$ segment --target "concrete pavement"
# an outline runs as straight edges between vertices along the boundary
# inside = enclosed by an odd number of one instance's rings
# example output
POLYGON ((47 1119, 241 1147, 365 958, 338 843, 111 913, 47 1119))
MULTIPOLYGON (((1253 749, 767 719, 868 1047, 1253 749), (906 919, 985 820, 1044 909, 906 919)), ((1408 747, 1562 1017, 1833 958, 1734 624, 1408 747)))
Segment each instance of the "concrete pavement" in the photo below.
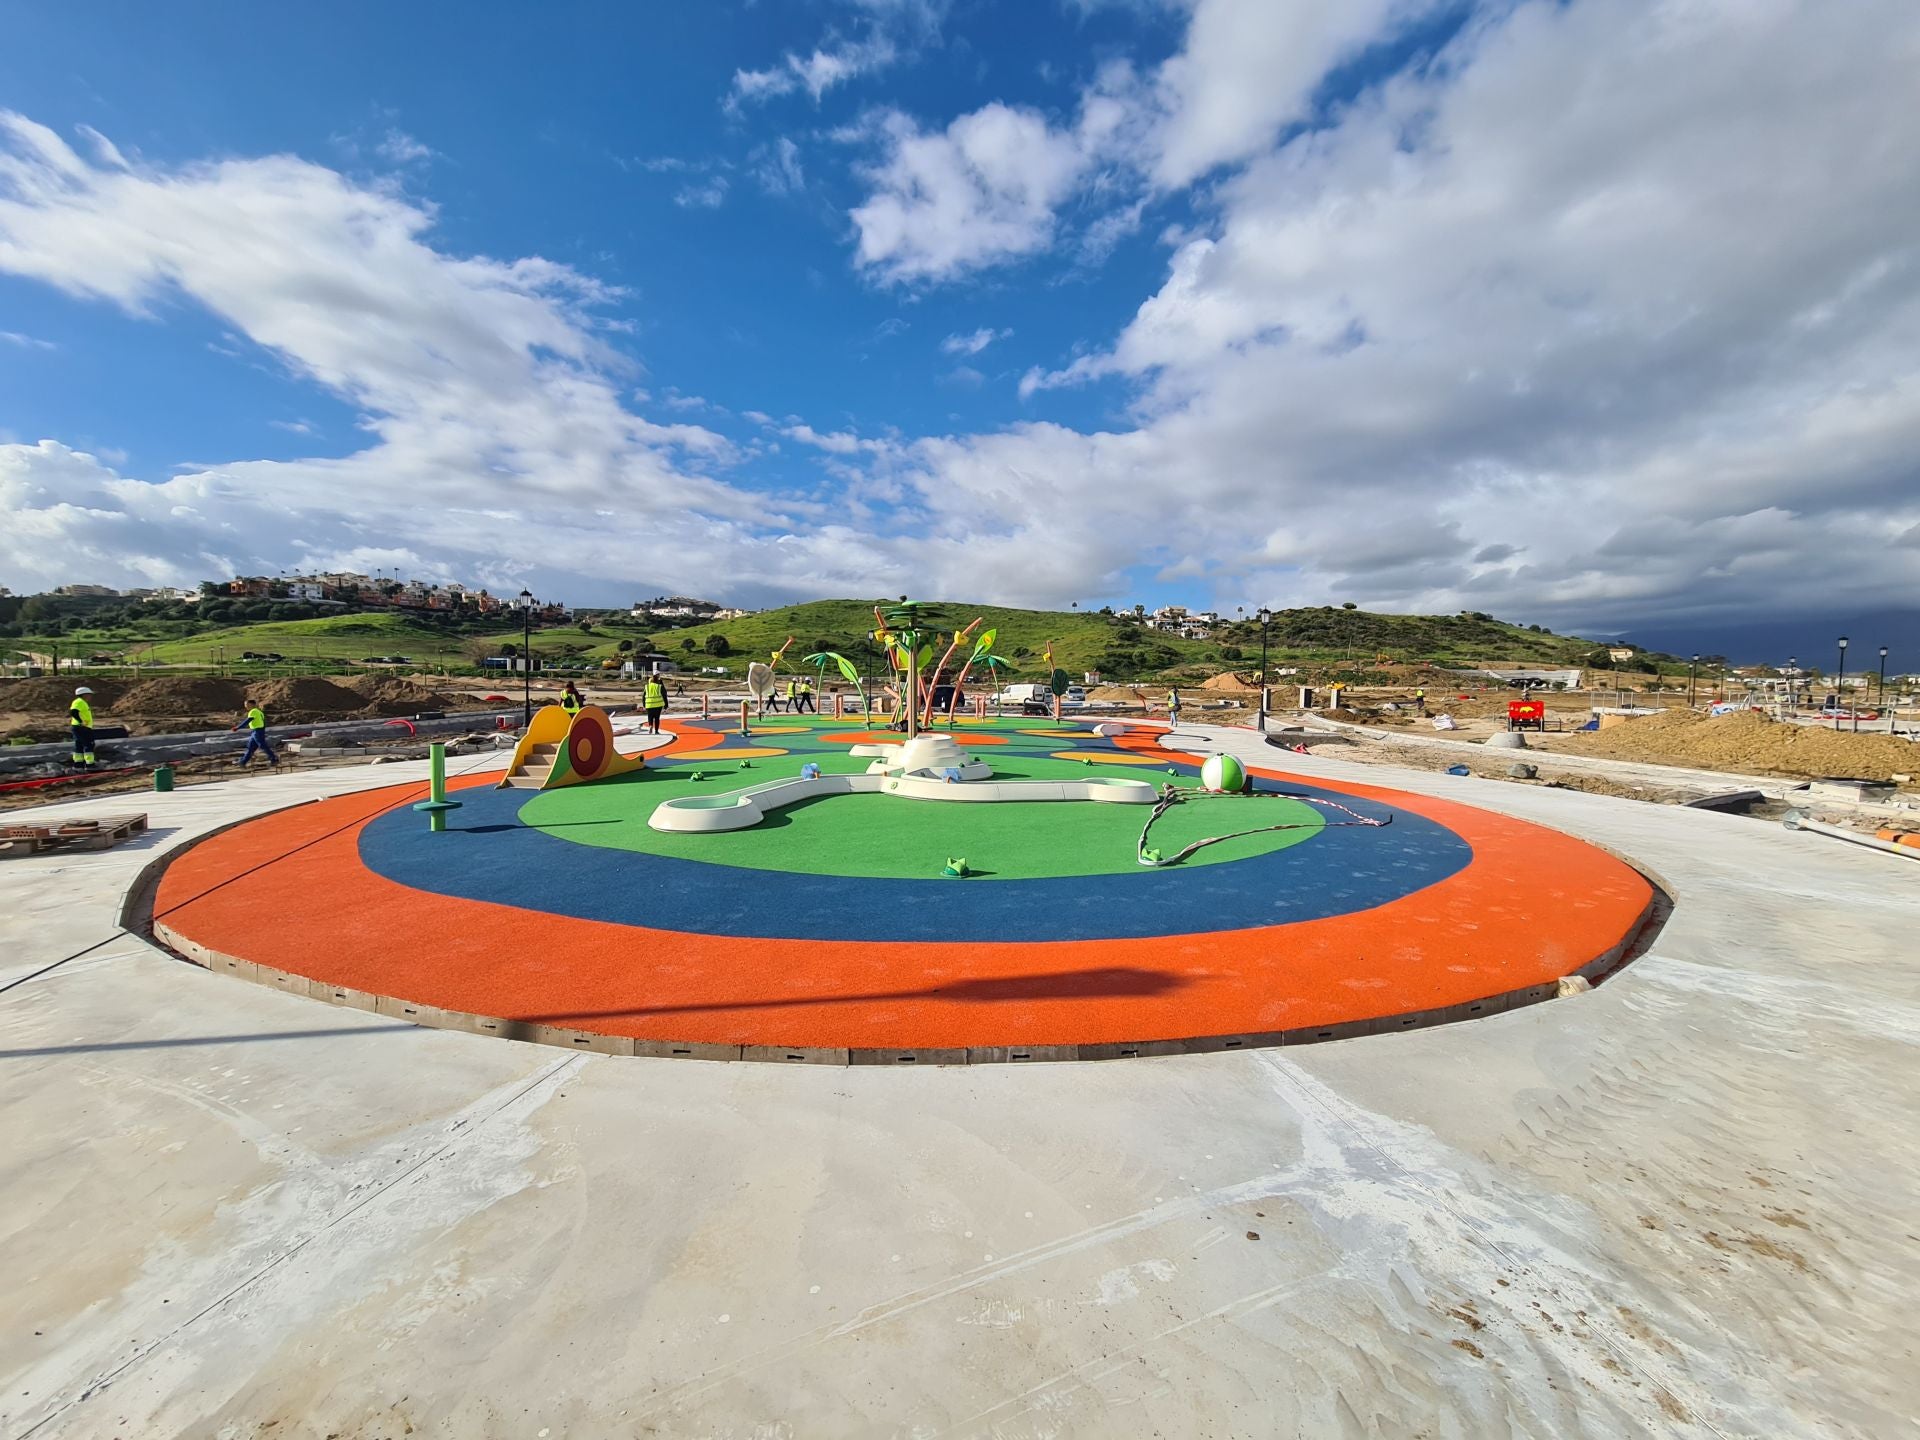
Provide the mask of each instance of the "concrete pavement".
POLYGON ((1218 742, 1260 765, 1445 795, 1552 825, 1626 854, 1668 886, 1678 906, 1652 952, 1593 992, 1462 1025, 1277 1051, 1066 1065, 835 1069, 603 1057, 407 1025, 221 977, 172 960, 117 928, 121 895, 156 852, 221 824, 318 795, 424 777, 424 764, 316 772, 48 807, 83 816, 147 809, 154 828, 134 847, 0 865, 0 1434, 312 1436, 1809 1435, 1907 1434, 1920 1397, 1907 1299, 1919 1284, 1920 965, 1911 949, 1920 866, 1738 817, 1271 751, 1247 732, 1217 731, 1218 742))

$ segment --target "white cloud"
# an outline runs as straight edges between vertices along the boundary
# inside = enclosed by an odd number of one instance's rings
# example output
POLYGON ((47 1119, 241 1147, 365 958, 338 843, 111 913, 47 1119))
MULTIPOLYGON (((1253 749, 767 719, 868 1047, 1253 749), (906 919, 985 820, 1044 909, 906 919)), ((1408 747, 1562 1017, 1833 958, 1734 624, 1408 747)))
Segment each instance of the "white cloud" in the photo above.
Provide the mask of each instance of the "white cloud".
POLYGON ((697 183, 683 187, 674 195, 674 203, 683 208, 700 208, 711 209, 720 207, 724 202, 730 186, 726 176, 714 175, 697 183))
POLYGON ((1197 0, 1182 51, 1163 65, 1153 81, 1159 115, 1151 141, 1152 176, 1161 186, 1181 187, 1221 164, 1244 160, 1265 149, 1283 125, 1306 118, 1316 91, 1329 71, 1390 30, 1394 22, 1430 6, 1417 0, 1343 0, 1335 5, 1316 0, 1197 0))
POLYGON ((861 41, 830 44, 803 54, 788 52, 777 65, 764 69, 735 71, 727 108, 737 111, 743 103, 763 101, 805 89, 816 104, 826 92, 860 75, 891 66, 900 54, 890 37, 878 34, 861 41))
POLYGON ((1353 598, 1401 607, 1506 609, 1585 621, 1684 609, 1778 607, 1818 553, 1850 557, 1822 580, 1821 604, 1881 604, 1920 577, 1915 555, 1891 542, 1919 520, 1920 338, 1920 156, 1910 147, 1861 144, 1911 108, 1907 57, 1920 51, 1920 13, 1895 2, 1849 6, 1642 1, 1626 8, 1587 3, 1517 5, 1473 26, 1430 71, 1401 77, 1334 120, 1261 157, 1222 188, 1219 226, 1176 252, 1166 280, 1109 349, 1022 381, 1022 394, 1113 375, 1142 386, 1134 435, 1090 438, 1100 461, 1038 471, 1022 452, 1053 457, 1063 443, 1044 429, 960 444, 974 472, 983 460, 1028 474, 1029 490, 1112 511, 1118 456, 1152 453, 1154 486, 1181 501, 1142 533, 1214 559, 1223 584, 1257 600, 1353 598))
MULTIPOLYGON (((606 288, 564 265, 457 257, 435 249, 427 211, 285 156, 164 171, 81 160, 49 133, 13 125, 0 149, 0 268, 157 317, 185 298, 363 413, 368 449, 340 460, 225 463, 149 484, 53 443, 0 450, 0 572, 57 582, 92 561, 171 581, 303 553, 400 550, 471 573, 503 556, 550 555, 569 595, 602 577, 678 590, 742 575, 732 595, 940 592, 1022 603, 1115 593, 1143 566, 1205 575, 1217 604, 1357 602, 1599 627, 1637 617, 1883 606, 1920 582, 1920 252, 1920 150, 1902 143, 1920 16, 1907 1, 1517 0, 1478 17, 1449 50, 1276 145, 1281 119, 1180 234, 1163 282, 1107 343, 1022 382, 1028 396, 1103 376, 1132 401, 1123 426, 1089 435, 1049 422, 915 441, 777 421, 779 444, 833 478, 808 498, 758 496, 725 482, 732 445, 701 426, 652 426, 621 408, 622 362, 591 322, 606 288)), ((1120 107, 1064 125, 1000 105, 997 140, 890 121, 875 188, 899 206, 862 262, 887 279, 935 279, 1048 243, 1060 208, 1118 156, 1157 156, 1159 76, 1102 91, 1120 107)))
POLYGON ((1075 134, 1054 130, 1039 112, 995 103, 954 120, 944 131, 924 132, 896 111, 878 122, 886 157, 869 172, 875 193, 851 214, 859 231, 858 262, 891 281, 941 279, 1043 249, 1052 238, 1055 207, 1070 193, 1089 161, 1075 134))
POLYGON ((832 32, 819 45, 806 52, 786 51, 776 63, 759 70, 736 70, 724 107, 736 116, 746 104, 762 102, 805 90, 816 105, 827 92, 864 74, 877 72, 911 58, 936 38, 948 8, 948 0, 848 0, 865 17, 858 38, 849 39, 832 32))
POLYGON ((290 421, 274 419, 267 421, 269 425, 298 435, 309 436, 317 434, 317 427, 310 421, 303 419, 290 421))
POLYGON ((54 343, 20 332, 5 330, 0 330, 0 341, 24 349, 51 350, 58 348, 54 343))
POLYGON ((1012 329, 997 330, 990 327, 985 327, 972 332, 951 334, 942 341, 940 348, 945 354, 971 356, 979 354, 996 341, 1009 338, 1013 335, 1012 329))
MULTIPOLYGON (((737 458, 727 438, 695 424, 656 425, 621 407, 622 378, 633 367, 599 337, 592 309, 618 294, 590 276, 536 256, 507 261, 449 255, 430 246, 431 217, 388 188, 361 188, 329 169, 286 156, 167 169, 91 166, 50 131, 16 115, 0 115, 0 269, 155 320, 185 301, 208 309, 225 329, 272 353, 297 382, 313 383, 359 409, 367 448, 339 459, 221 462, 157 482, 129 478, 55 441, 7 446, 0 572, 49 584, 112 560, 118 575, 189 580, 230 567, 267 568, 379 546, 402 547, 478 575, 485 566, 538 572, 544 556, 559 587, 657 577, 678 587, 708 582, 738 550, 791 533, 811 507, 739 489, 714 476, 737 458), (635 575, 635 537, 645 537, 646 575, 635 575)), ((810 564, 804 544, 759 569, 767 583, 810 564)))
POLYGON ((798 442, 836 455, 875 454, 888 452, 893 449, 889 442, 862 438, 850 432, 820 433, 804 422, 783 427, 781 433, 798 442))

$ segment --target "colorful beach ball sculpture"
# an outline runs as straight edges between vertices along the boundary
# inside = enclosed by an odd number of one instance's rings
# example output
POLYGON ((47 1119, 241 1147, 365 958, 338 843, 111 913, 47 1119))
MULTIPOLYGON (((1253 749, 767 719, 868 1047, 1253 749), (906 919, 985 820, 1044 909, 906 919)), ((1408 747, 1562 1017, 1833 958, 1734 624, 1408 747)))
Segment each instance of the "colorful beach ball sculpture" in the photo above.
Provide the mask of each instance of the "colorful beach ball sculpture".
POLYGON ((1201 784, 1205 790, 1215 793, 1238 793, 1247 788, 1248 779, 1245 768, 1239 760, 1227 754, 1215 754, 1204 762, 1201 769, 1201 784))

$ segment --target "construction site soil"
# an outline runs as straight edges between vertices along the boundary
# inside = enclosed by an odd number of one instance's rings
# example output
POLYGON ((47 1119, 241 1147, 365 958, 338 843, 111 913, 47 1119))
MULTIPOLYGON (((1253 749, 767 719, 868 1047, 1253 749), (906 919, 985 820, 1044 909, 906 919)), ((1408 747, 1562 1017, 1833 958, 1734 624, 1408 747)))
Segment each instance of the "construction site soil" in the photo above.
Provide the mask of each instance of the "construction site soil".
POLYGON ((1607 729, 1555 738, 1553 748, 1569 754, 1762 775, 1890 781, 1920 773, 1920 744, 1887 734, 1866 734, 1774 719, 1751 710, 1712 718, 1686 710, 1670 710, 1660 715, 1632 719, 1607 729))
MULTIPOLYGON (((231 726, 250 704, 260 704, 272 725, 411 715, 424 711, 473 708, 475 701, 467 695, 388 675, 365 675, 339 679, 308 677, 270 679, 246 683, 211 677, 167 677, 128 681, 103 678, 86 680, 96 724, 120 724, 139 735, 231 726)), ((63 679, 37 678, 0 683, 0 741, 18 736, 50 740, 63 734, 75 684, 63 679)))

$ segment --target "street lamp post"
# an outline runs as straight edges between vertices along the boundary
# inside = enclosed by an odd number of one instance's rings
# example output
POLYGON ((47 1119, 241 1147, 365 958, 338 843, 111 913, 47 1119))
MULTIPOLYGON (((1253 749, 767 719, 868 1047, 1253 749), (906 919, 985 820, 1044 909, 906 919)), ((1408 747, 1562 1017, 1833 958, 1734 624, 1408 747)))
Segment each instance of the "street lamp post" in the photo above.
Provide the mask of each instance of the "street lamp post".
POLYGON ((1261 628, 1261 658, 1258 679, 1259 691, 1258 728, 1263 737, 1266 733, 1268 696, 1268 642, 1271 614, 1269 607, 1261 606, 1257 612, 1261 628))
POLYGON ((1797 714, 1797 690, 1798 680, 1797 657, 1790 656, 1788 661, 1787 680, 1787 710, 1790 715, 1797 714))
POLYGON ((517 600, 523 614, 523 643, 521 657, 523 676, 523 707, 524 711, 523 726, 530 728, 531 720, 530 678, 531 674, 531 654, 530 649, 531 615, 534 599, 530 592, 523 589, 517 600))
MULTIPOLYGON (((1885 710, 1885 675, 1888 652, 1888 647, 1884 645, 1878 648, 1879 662, 1879 674, 1876 707, 1885 710)), ((1889 720, 1889 731, 1891 732, 1891 720, 1889 720)))
POLYGON ((1700 656, 1696 653, 1690 656, 1689 675, 1689 708, 1695 708, 1696 702, 1696 672, 1700 656))
POLYGON ((1836 679, 1834 725, 1836 732, 1840 729, 1840 705, 1844 695, 1845 661, 1846 652, 1849 641, 1845 635, 1838 638, 1839 661, 1837 678, 1836 679))

